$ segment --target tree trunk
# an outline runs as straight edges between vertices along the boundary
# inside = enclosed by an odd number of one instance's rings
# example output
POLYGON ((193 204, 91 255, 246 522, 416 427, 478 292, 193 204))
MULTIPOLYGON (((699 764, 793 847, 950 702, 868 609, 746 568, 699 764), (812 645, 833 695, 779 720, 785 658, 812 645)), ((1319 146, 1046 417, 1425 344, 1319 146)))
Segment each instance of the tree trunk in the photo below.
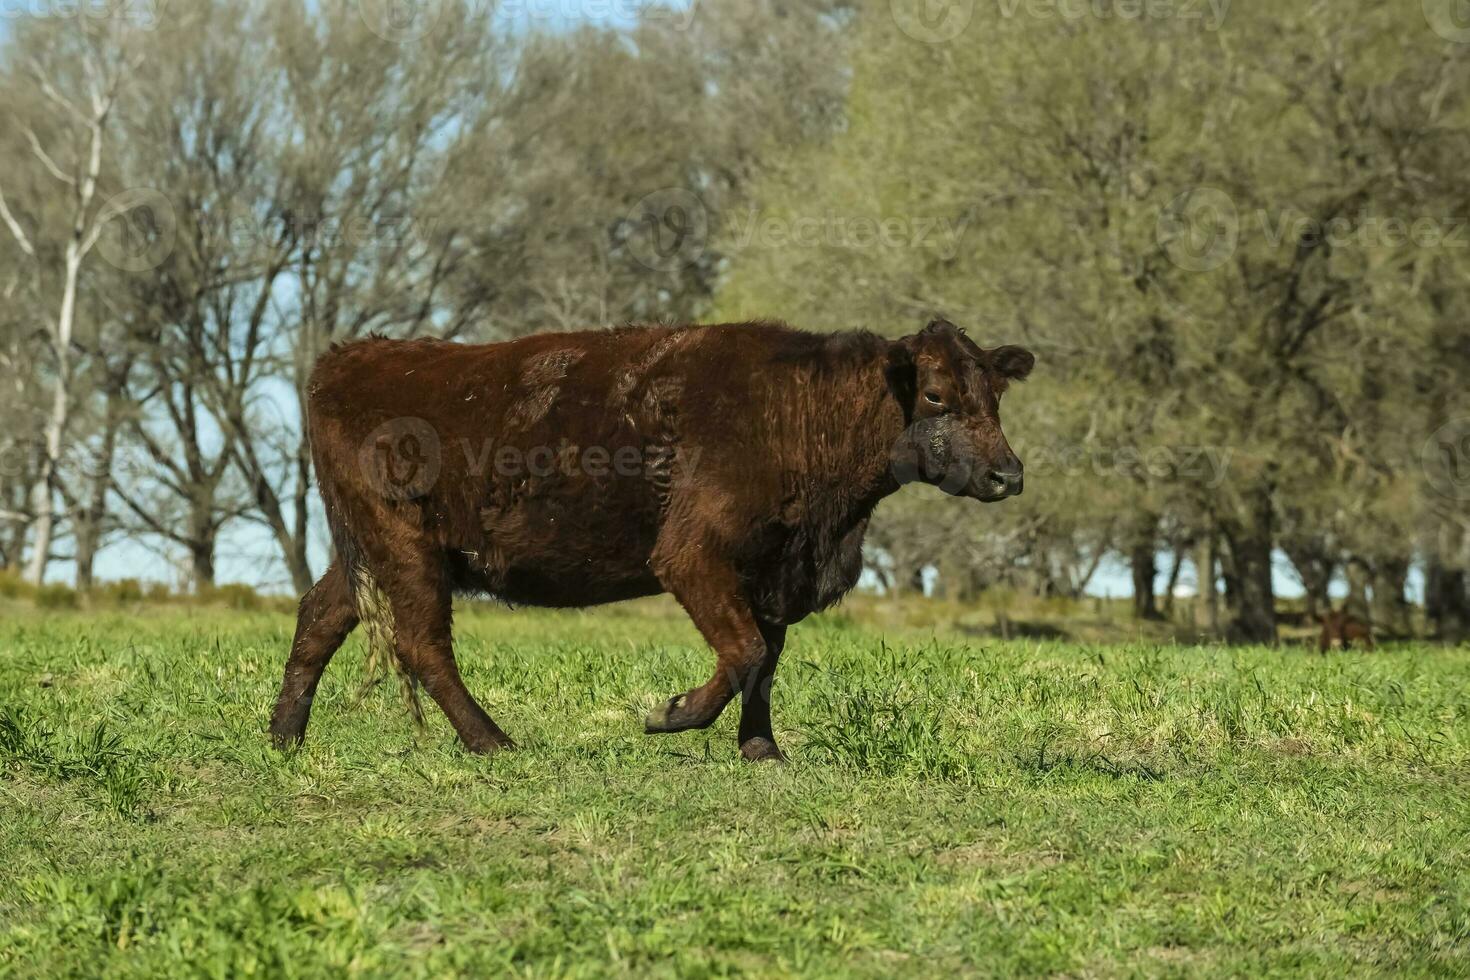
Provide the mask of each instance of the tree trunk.
POLYGON ((6 540, 3 550, 0 554, 0 568, 7 572, 19 572, 22 567, 26 543, 31 522, 18 511, 5 521, 6 540))
POLYGON ((1333 568, 1333 564, 1320 542, 1296 540, 1283 543, 1283 549, 1292 563, 1303 585, 1305 614, 1309 620, 1315 621, 1323 614, 1331 609, 1329 589, 1333 568))
POLYGON ((304 595, 314 584, 306 555, 307 543, 305 533, 293 533, 280 506, 280 501, 263 470, 257 470, 254 475, 255 495, 257 506, 274 536, 284 564, 291 578, 293 587, 298 595, 304 595))
POLYGON ((1218 635, 1220 628, 1220 615, 1217 576, 1216 535, 1211 532, 1206 535, 1197 550, 1196 565, 1197 591, 1203 603, 1206 616, 1206 625, 1211 635, 1218 635))
POLYGON ((76 551, 75 558, 75 589, 80 592, 88 592, 95 587, 95 557, 100 547, 101 531, 101 511, 90 511, 85 514, 78 514, 75 524, 76 551))
POLYGON ((908 589, 921 598, 925 596, 925 586, 924 565, 919 565, 914 567, 911 573, 907 578, 908 589))
POLYGON ((1096 573, 1107 553, 1107 548, 1100 544, 1089 560, 1086 566, 1069 586, 1067 594, 1069 598, 1079 599, 1084 595, 1088 585, 1096 573))
POLYGON ((974 602, 982 596, 990 583, 982 569, 972 565, 966 569, 964 577, 964 592, 962 598, 967 602, 974 602))
POLYGON ((1346 564, 1346 575, 1348 586, 1348 593, 1343 604, 1343 611, 1360 620, 1371 621, 1372 613, 1368 593, 1368 589, 1372 576, 1370 564, 1358 556, 1351 556, 1346 564))
POLYGON ((307 555, 308 530, 310 511, 311 464, 308 446, 304 438, 300 444, 297 455, 297 478, 293 503, 294 507, 294 526, 293 547, 286 559, 295 589, 303 595, 314 585, 315 579, 310 567, 307 555))
POLYGON ((191 582, 195 593, 199 594, 211 588, 214 584, 215 571, 214 566, 214 540, 211 534, 207 540, 197 540, 189 545, 191 582))
POLYGON ((1444 642, 1459 643, 1470 637, 1470 593, 1467 589, 1467 577, 1463 570, 1448 568, 1436 560, 1430 563, 1426 575, 1426 615, 1433 635, 1444 642))
POLYGON ((188 532, 184 542, 189 558, 191 586, 196 594, 207 591, 215 584, 215 551, 217 540, 218 527, 212 520, 212 511, 209 506, 196 503, 188 522, 188 532))
POLYGON ((100 548, 106 515, 107 496, 111 481, 118 423, 113 403, 110 403, 102 440, 91 477, 90 496, 85 505, 79 508, 74 520, 76 544, 76 590, 89 592, 95 585, 94 569, 96 554, 100 548))
POLYGON ((31 554, 26 566, 25 579, 38 587, 43 582, 49 562, 56 521, 55 504, 55 477, 69 414, 70 395, 67 377, 69 373, 68 354, 58 354, 57 378, 54 385, 51 410, 45 426, 43 454, 37 479, 33 489, 32 508, 35 532, 31 554))
POLYGON ((1309 621, 1316 622, 1331 609, 1331 600, 1329 592, 1330 576, 1325 576, 1308 583, 1304 583, 1304 608, 1306 617, 1309 621))
POLYGON ((1277 638, 1271 566, 1274 534, 1270 493, 1261 491, 1250 502, 1250 510, 1239 520, 1225 522, 1220 525, 1226 548, 1225 572, 1226 598, 1230 616, 1227 633, 1234 642, 1274 644, 1277 638))
POLYGON ((1410 562, 1405 558, 1381 559, 1374 564, 1372 605, 1373 621, 1380 629, 1397 636, 1406 636, 1410 633, 1409 605, 1405 597, 1405 590, 1410 562))
POLYGON ((1171 564, 1164 591, 1163 608, 1163 618, 1172 619, 1175 605, 1175 592, 1177 588, 1181 570, 1187 549, 1186 547, 1176 545, 1172 550, 1171 564))
POLYGON ((306 542, 305 537, 293 539, 291 549, 285 553, 284 557, 292 582, 294 591, 299 595, 303 595, 312 588, 314 581, 308 560, 306 542))
POLYGON ((1150 545, 1135 545, 1129 555, 1129 563, 1133 568, 1133 619, 1144 620, 1158 620, 1165 619, 1158 611, 1158 600, 1154 593, 1154 578, 1158 573, 1158 568, 1154 562, 1154 551, 1150 545))
POLYGON ((1464 565, 1459 560, 1465 552, 1463 531, 1453 525, 1446 525, 1441 530, 1436 546, 1432 549, 1426 566, 1425 605, 1426 617, 1433 634, 1443 642, 1458 643, 1470 638, 1470 585, 1464 565))
POLYGON ((1155 553, 1152 540, 1139 539, 1130 550, 1130 562, 1132 573, 1133 601, 1133 615, 1136 620, 1161 620, 1163 617, 1158 609, 1154 590, 1157 571, 1155 553))
POLYGON ((271 530, 297 595, 304 595, 315 584, 307 559, 307 538, 306 529, 308 508, 309 464, 304 435, 298 445, 296 459, 296 483, 292 501, 293 509, 292 519, 288 521, 281 498, 257 454, 250 434, 243 423, 243 412, 239 418, 230 417, 229 422, 236 435, 231 445, 236 466, 252 486, 257 509, 271 530))
POLYGON ((55 481, 71 407, 71 350, 75 325, 78 283, 82 261, 96 242, 98 228, 90 222, 88 212, 101 168, 102 124, 110 109, 111 97, 104 101, 94 98, 94 118, 89 121, 90 140, 87 167, 77 185, 73 223, 64 254, 62 290, 57 316, 50 339, 55 361, 55 376, 50 409, 45 428, 44 454, 34 497, 35 539, 25 578, 33 584, 40 585, 44 579, 55 529, 55 481))

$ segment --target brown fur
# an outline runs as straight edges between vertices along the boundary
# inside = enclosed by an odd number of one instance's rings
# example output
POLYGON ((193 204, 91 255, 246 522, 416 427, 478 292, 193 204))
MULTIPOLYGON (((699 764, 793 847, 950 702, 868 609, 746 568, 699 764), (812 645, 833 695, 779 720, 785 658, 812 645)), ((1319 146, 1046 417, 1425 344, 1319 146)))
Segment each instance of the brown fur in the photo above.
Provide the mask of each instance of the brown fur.
POLYGON ((715 674, 705 685, 670 699, 648 715, 647 732, 708 727, 737 693, 743 698, 739 746, 747 758, 781 758, 771 730, 768 693, 788 625, 839 600, 859 579, 863 535, 875 504, 905 482, 929 482, 950 492, 990 501, 1021 492, 1021 467, 1001 432, 997 403, 1009 380, 1024 378, 1035 359, 1020 347, 982 350, 950 323, 938 321, 896 342, 862 332, 816 335, 769 323, 637 328, 535 336, 493 345, 373 339, 335 348, 320 359, 310 381, 308 422, 319 483, 337 552, 336 562, 304 599, 271 730, 279 744, 301 740, 320 672, 359 618, 390 624, 397 655, 448 716, 467 748, 485 752, 511 743, 464 688, 451 649, 451 597, 456 592, 488 594, 518 605, 586 606, 669 591, 678 599, 718 656, 715 674))
POLYGON ((1322 625, 1318 646, 1320 652, 1325 653, 1331 649, 1347 649, 1355 644, 1362 649, 1370 651, 1374 649, 1374 641, 1371 628, 1368 624, 1344 611, 1331 611, 1320 617, 1322 625))

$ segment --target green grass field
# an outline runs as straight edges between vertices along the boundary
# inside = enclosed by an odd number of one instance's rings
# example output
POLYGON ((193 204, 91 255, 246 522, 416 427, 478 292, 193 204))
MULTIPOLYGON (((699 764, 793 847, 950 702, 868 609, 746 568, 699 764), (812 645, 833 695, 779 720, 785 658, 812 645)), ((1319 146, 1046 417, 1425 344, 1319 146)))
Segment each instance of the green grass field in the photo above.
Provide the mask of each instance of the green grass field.
POLYGON ((709 731, 647 738, 640 719, 652 704, 705 679, 712 662, 691 628, 659 602, 581 614, 469 610, 457 624, 466 681, 522 748, 487 759, 463 754, 437 708, 418 732, 389 684, 358 701, 363 653, 354 638, 325 676, 305 748, 286 757, 270 750, 263 732, 292 625, 288 616, 181 609, 49 616, 15 607, 0 617, 0 975, 279 976, 338 974, 723 975, 1063 974, 1068 976, 1381 973, 1458 976, 1470 972, 1470 651, 1408 646, 1373 654, 992 640, 822 618, 793 630, 776 689, 776 725, 791 766, 750 766, 737 759, 734 709, 709 731))

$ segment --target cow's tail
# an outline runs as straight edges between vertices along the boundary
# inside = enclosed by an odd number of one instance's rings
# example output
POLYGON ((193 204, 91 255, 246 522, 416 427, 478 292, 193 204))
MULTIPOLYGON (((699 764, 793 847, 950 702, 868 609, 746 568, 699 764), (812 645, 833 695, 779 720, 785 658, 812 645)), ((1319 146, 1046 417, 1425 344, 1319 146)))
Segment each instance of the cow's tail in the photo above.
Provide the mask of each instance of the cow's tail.
POLYGON ((406 707, 417 725, 423 726, 423 712, 418 690, 418 679, 405 666, 396 654, 396 636, 392 609, 387 596, 367 569, 360 564, 351 569, 350 579, 359 618, 364 631, 367 654, 364 669, 364 681, 358 696, 359 702, 382 681, 396 675, 406 707))
MULTIPOLYGON (((338 561, 342 563, 363 632, 367 651, 363 683, 357 695, 358 704, 380 683, 396 675, 405 704, 416 723, 422 724, 423 714, 418 692, 418 681, 397 657, 395 630, 391 604, 367 566, 362 549, 351 529, 338 484, 361 462, 354 458, 334 458, 326 450, 336 442, 319 430, 316 375, 314 371, 308 403, 307 420, 310 447, 326 518, 338 561)), ((331 355, 327 354, 318 360, 317 373, 331 355)))

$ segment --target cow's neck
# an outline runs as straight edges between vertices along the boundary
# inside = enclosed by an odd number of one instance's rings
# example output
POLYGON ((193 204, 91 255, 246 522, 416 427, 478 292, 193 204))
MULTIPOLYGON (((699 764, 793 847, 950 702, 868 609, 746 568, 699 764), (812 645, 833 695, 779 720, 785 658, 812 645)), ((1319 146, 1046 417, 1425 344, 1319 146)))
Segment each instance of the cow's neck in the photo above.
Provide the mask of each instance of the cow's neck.
POLYGON ((831 432, 831 448, 813 474, 815 487, 832 510, 820 516, 841 532, 867 520, 877 503, 900 487, 890 464, 892 451, 907 425, 905 409, 888 384, 887 351, 855 367, 857 376, 836 385, 833 397, 842 400, 830 406, 835 431, 831 432))
POLYGON ((758 612, 773 622, 792 623, 841 599, 859 580, 862 570, 862 540, 873 509, 880 500, 899 487, 890 466, 890 455, 906 424, 904 408, 888 384, 888 345, 871 337, 857 350, 849 348, 846 361, 828 360, 818 367, 772 378, 766 418, 779 437, 772 441, 781 454, 776 461, 788 483, 782 487, 781 512, 786 529, 779 559, 768 564, 752 595, 758 612))

